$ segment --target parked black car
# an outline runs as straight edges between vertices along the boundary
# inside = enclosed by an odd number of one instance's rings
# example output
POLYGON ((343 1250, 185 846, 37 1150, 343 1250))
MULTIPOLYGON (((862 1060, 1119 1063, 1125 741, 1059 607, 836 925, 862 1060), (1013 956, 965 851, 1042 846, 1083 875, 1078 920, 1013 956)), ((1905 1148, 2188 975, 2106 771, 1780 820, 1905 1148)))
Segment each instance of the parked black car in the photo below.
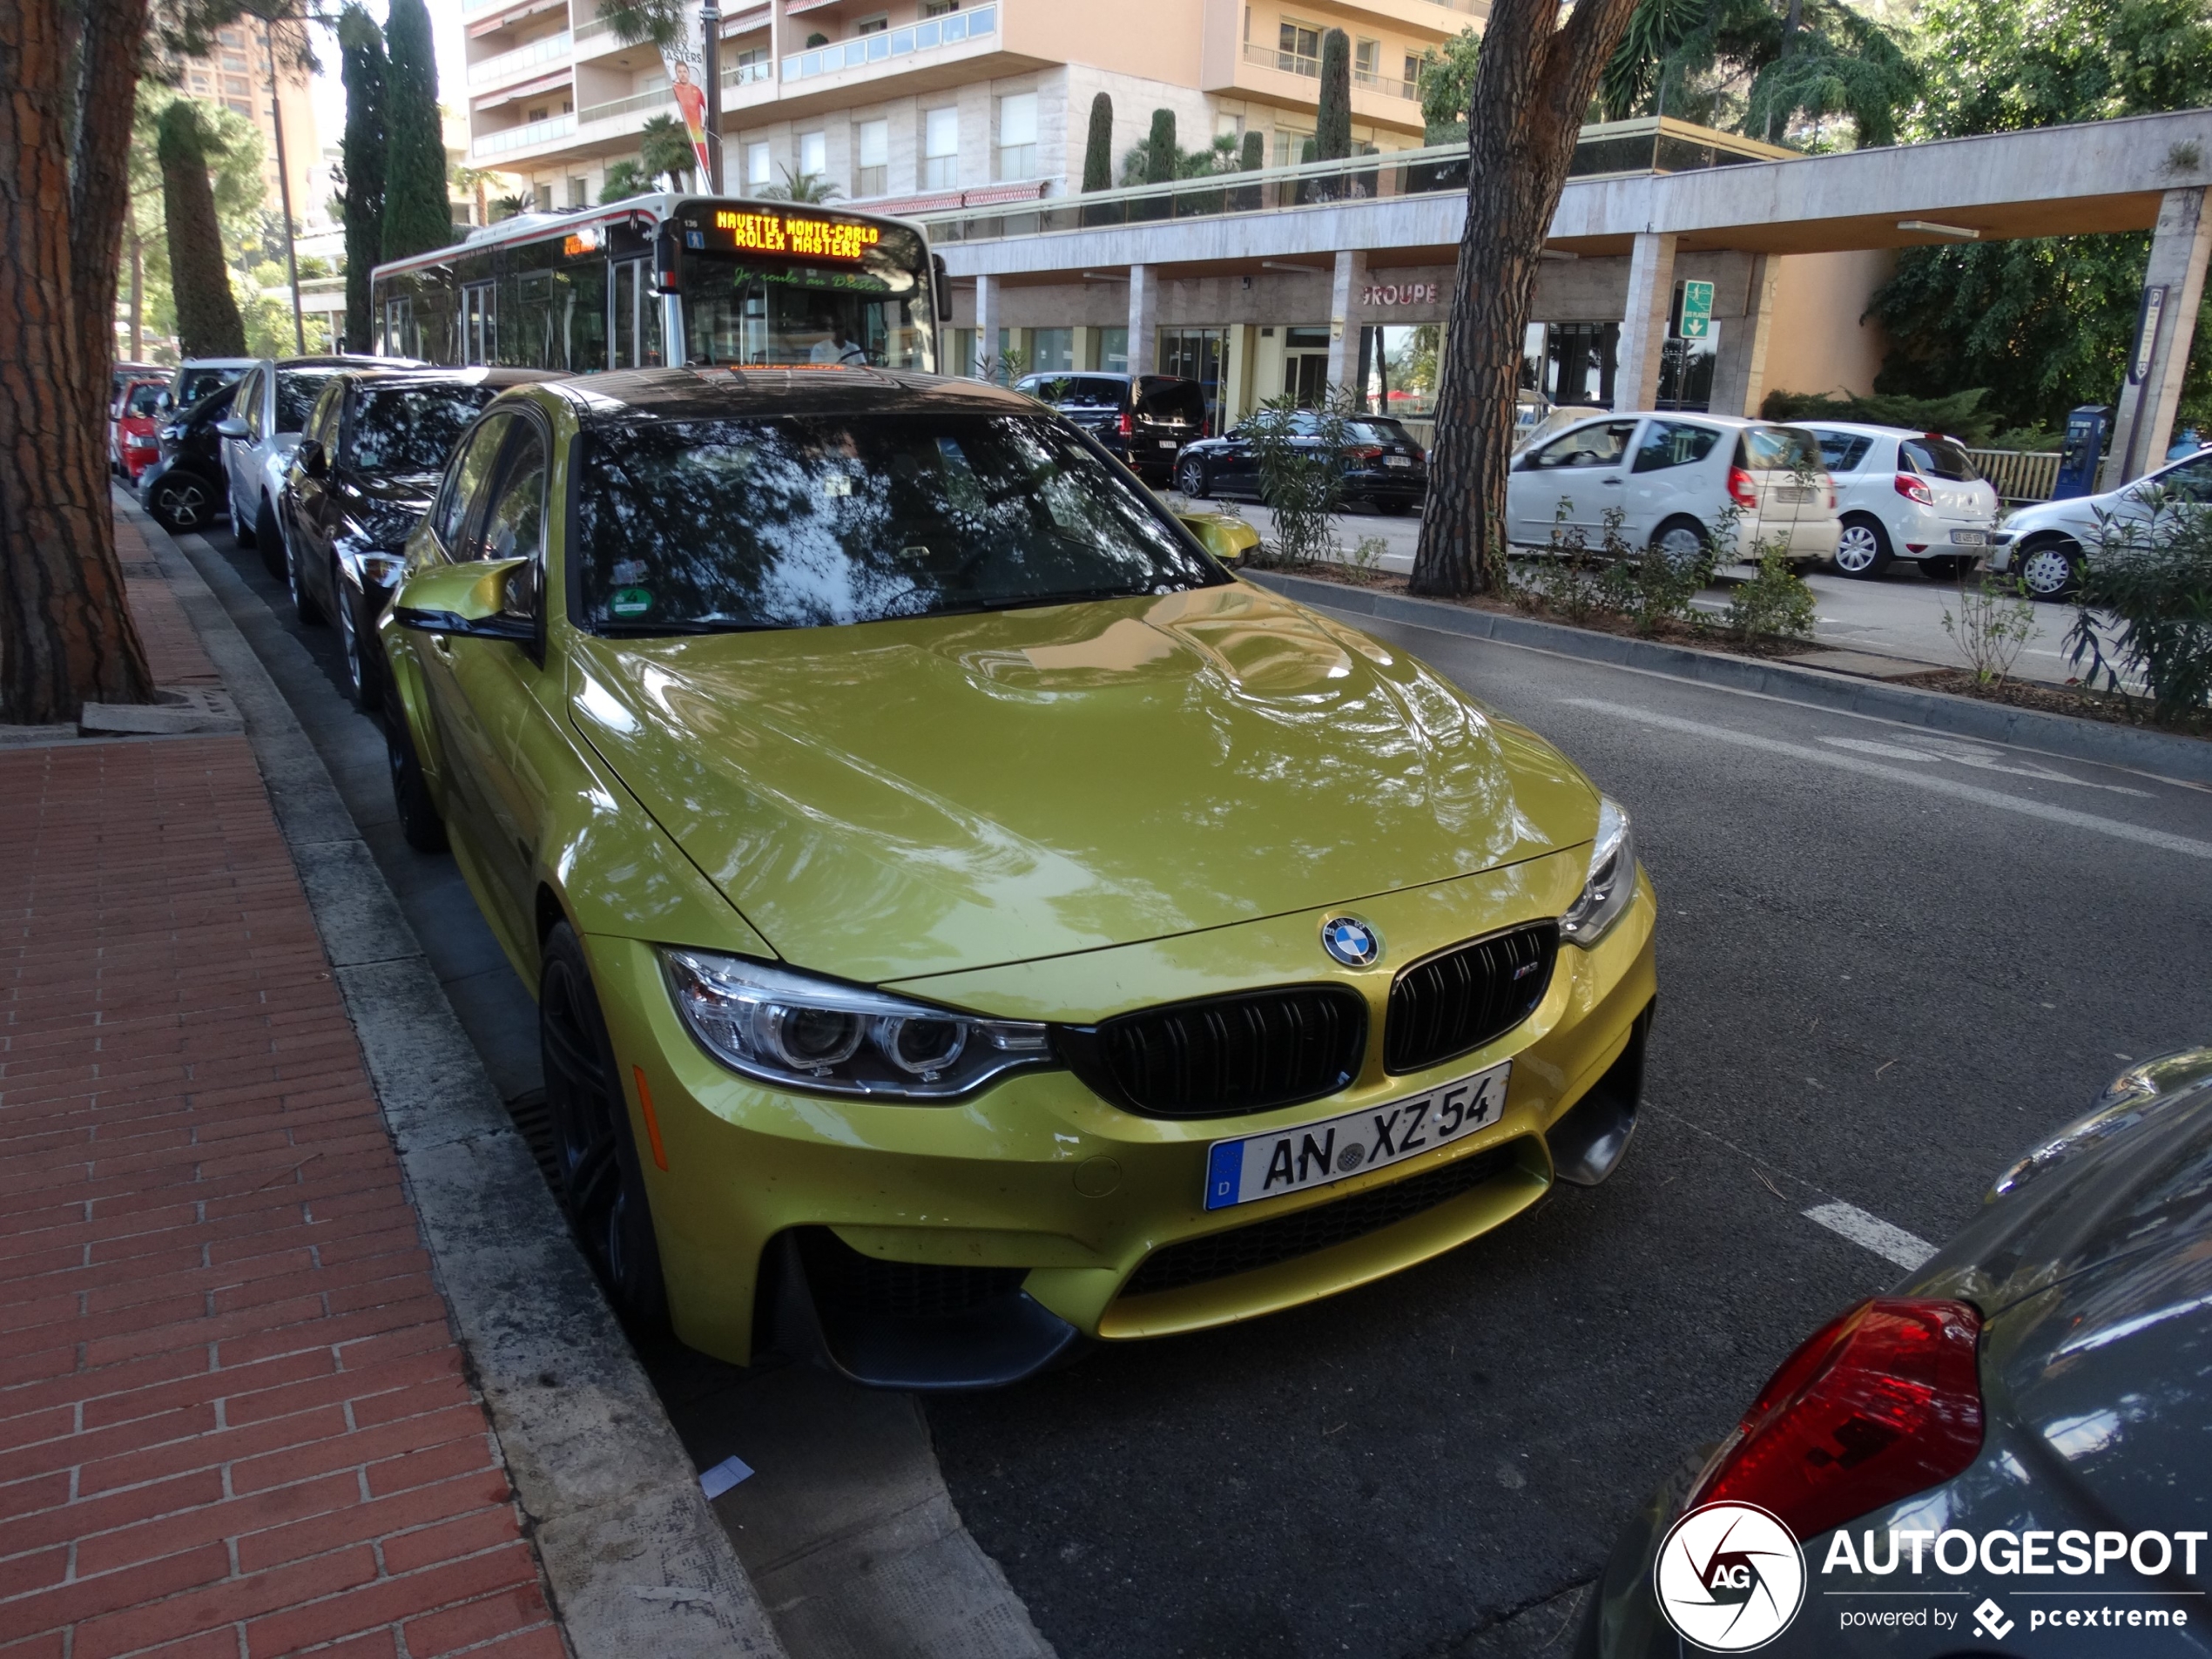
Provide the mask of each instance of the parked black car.
POLYGON ((1206 415, 1203 386, 1197 381, 1157 374, 1136 375, 1087 372, 1033 374, 1020 380, 1015 389, 1059 411, 1084 429, 1141 477, 1166 482, 1185 445, 1204 435, 1206 415))
POLYGON ((429 371, 411 366, 404 370, 360 369, 333 377, 311 409, 286 472, 277 511, 287 579, 295 609, 303 622, 332 621, 340 631, 351 691, 364 710, 377 707, 384 693, 381 653, 365 648, 401 567, 407 537, 433 498, 454 442, 494 396, 507 388, 560 376, 529 369, 489 368, 429 371))
MULTIPOLYGON (((1426 456, 1421 447, 1396 419, 1381 416, 1358 416, 1349 422, 1351 448, 1345 496, 1351 502, 1366 502, 1386 514, 1402 514, 1418 507, 1425 499, 1427 486, 1426 456)), ((1185 447, 1175 472, 1175 485, 1183 494, 1201 499, 1228 494, 1261 500, 1258 462, 1248 421, 1221 437, 1202 440, 1185 447)), ((1319 416, 1302 411, 1292 416, 1291 440, 1294 444, 1318 444, 1319 416)))
POLYGON ((201 532, 210 529, 225 510, 220 439, 214 428, 229 415, 237 387, 234 381, 219 386, 181 411, 172 411, 156 427, 158 456, 145 471, 138 486, 141 502, 157 521, 173 534, 201 532))

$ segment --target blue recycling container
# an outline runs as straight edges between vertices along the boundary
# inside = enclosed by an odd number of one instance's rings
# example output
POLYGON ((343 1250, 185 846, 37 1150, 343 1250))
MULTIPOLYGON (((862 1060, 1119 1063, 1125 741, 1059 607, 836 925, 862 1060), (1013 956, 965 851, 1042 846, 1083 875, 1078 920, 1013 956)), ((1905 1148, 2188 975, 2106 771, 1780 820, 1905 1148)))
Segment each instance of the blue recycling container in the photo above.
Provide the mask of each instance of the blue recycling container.
POLYGON ((2094 493, 2105 445, 2110 412, 2105 405, 2078 406, 2068 415, 2053 500, 2078 497, 2094 493))

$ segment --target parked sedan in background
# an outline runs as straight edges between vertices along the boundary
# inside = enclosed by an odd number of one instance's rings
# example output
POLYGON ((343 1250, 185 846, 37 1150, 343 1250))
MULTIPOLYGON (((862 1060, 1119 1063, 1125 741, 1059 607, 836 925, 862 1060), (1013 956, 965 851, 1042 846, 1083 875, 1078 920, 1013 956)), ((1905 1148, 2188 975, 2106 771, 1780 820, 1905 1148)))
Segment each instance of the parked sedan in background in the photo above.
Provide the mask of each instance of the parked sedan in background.
POLYGON ((1207 419, 1204 390, 1199 381, 1167 375, 1087 372, 1031 374, 1020 381, 1015 389, 1061 412, 1144 479, 1164 482, 1173 475, 1177 458, 1187 443, 1204 436, 1207 419))
POLYGON ((231 412, 216 427, 222 442, 223 481, 233 535, 241 548, 258 547, 270 575, 285 576, 282 532, 275 505, 290 455, 315 401, 330 379, 348 369, 421 366, 406 360, 366 356, 327 355, 259 361, 240 378, 231 412))
POLYGON ((161 404, 167 381, 165 376, 129 381, 118 401, 111 427, 111 457, 115 470, 134 485, 159 455, 156 430, 161 404))
POLYGON ((2202 1478, 2212 1395, 2212 1049, 2196 1049, 2130 1067, 2081 1116, 1998 1178, 1979 1216, 1895 1291, 1846 1312, 1786 1359, 1736 1430, 1689 1475, 1656 1495, 1621 1540, 1592 1599, 1579 1651, 1588 1659, 1675 1659, 1684 1651, 1660 1605, 1654 1566, 1676 1520, 1707 1503, 1753 1504, 1781 1520, 1802 1547, 1803 1605, 1777 1654, 1937 1656, 1979 1649, 1984 1630, 2013 1653, 2202 1654, 2212 1488, 2202 1478), (1844 1609, 1913 1608, 1917 1601, 1958 1609, 1948 1630, 1927 1617, 1845 1622, 1844 1609))
POLYGON ((1989 549, 2000 505, 1995 487, 1982 478, 1960 443, 1938 434, 1869 424, 1806 421, 1798 424, 1818 442, 1824 463, 1835 485, 1842 524, 1832 563, 1840 573, 1857 577, 1877 577, 1898 559, 1917 561, 1927 578, 1947 581, 1973 568, 1989 549))
POLYGON ((172 408, 156 427, 159 455, 139 479, 140 501, 163 527, 174 534, 202 532, 211 528, 221 513, 226 492, 219 424, 229 416, 237 382, 221 383, 181 412, 172 408))
POLYGON ((2038 598, 2058 599, 2071 592, 2084 565, 2107 534, 2121 537, 2147 527, 2159 502, 2189 511, 2212 502, 2212 450, 2201 450, 2115 489, 2095 495, 2030 504, 2007 516, 1996 531, 1991 569, 2016 573, 2027 590, 2038 598))
MULTIPOLYGON (((1345 421, 1348 451, 1343 496, 1349 502, 1365 502, 1386 514, 1403 514, 1418 507, 1426 497, 1427 484, 1426 457, 1421 447, 1398 420, 1385 416, 1359 415, 1345 421)), ((1187 447, 1175 473, 1177 488, 1191 497, 1233 496, 1264 501, 1251 419, 1220 438, 1201 440, 1187 447)), ((1295 447, 1318 447, 1324 417, 1302 410, 1291 417, 1291 441, 1295 447)))
POLYGON ((379 651, 365 649, 404 561, 405 544, 437 487, 453 444, 496 395, 511 387, 556 377, 543 371, 475 367, 467 369, 345 372, 331 377, 315 402, 287 468, 277 508, 287 577, 295 610, 303 622, 331 621, 340 633, 351 692, 361 707, 373 710, 382 698, 384 673, 379 651))
POLYGON ((1720 415, 1629 413, 1584 421, 1514 456, 1507 482, 1508 539, 1514 544, 1542 550, 1552 546, 1554 529, 1578 534, 1590 550, 1602 547, 1610 516, 1617 512, 1617 535, 1627 549, 1656 548, 1681 561, 1694 558, 1710 540, 1723 543, 1723 562, 1753 559, 1763 544, 1801 563, 1828 558, 1835 550, 1839 529, 1835 493, 1811 438, 1801 429, 1720 415))

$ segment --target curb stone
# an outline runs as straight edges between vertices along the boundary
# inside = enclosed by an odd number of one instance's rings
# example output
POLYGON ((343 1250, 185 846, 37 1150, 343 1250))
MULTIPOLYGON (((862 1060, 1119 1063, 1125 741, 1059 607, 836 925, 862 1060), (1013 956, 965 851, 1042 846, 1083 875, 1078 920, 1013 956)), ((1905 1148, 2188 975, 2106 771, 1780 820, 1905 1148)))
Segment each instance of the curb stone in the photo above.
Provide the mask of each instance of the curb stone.
POLYGON ((1305 604, 1629 668, 2027 750, 2054 757, 2121 767, 2175 782, 2212 786, 2212 742, 1853 678, 1831 672, 1621 636, 1272 571, 1245 571, 1243 577, 1305 604))
POLYGON ((568 1647, 580 1659, 686 1659, 736 1655, 785 1659, 785 1653, 660 1402, 570 1238, 560 1212, 307 734, 195 562, 133 502, 116 505, 141 530, 236 706, 314 914, 401 1163, 403 1182, 544 1572, 568 1647))

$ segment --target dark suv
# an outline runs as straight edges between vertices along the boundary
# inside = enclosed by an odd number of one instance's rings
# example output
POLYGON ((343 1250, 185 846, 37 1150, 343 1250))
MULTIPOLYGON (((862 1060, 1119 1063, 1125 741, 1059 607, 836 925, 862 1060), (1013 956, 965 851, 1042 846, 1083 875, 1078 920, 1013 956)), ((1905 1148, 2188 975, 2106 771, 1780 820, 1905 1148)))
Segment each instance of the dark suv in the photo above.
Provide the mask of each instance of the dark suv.
POLYGON ((1083 372, 1033 374, 1020 380, 1015 389, 1057 410, 1084 429, 1142 477, 1167 482, 1184 445, 1204 435, 1206 415, 1204 389, 1198 381, 1171 376, 1083 372))

